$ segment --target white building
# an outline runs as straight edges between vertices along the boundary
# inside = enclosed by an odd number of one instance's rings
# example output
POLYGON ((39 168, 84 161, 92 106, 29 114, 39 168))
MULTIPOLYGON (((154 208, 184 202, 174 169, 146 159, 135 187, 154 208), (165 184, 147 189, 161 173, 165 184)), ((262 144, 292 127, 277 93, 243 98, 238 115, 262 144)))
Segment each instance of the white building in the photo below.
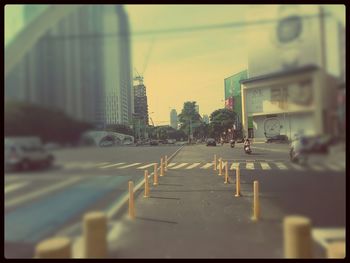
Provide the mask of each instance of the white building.
POLYGON ((341 36, 334 33, 339 31, 339 24, 334 22, 333 18, 323 16, 323 9, 316 5, 293 5, 253 7, 251 15, 255 19, 272 19, 276 21, 265 25, 260 30, 256 28, 248 31, 247 42, 249 50, 248 67, 248 79, 241 82, 243 128, 245 136, 249 135, 257 139, 263 139, 275 135, 283 134, 291 138, 298 134, 315 134, 334 133, 334 120, 332 113, 336 107, 335 96, 331 96, 336 90, 336 77, 342 77, 342 58, 339 52, 339 42, 329 39, 341 36), (253 130, 248 132, 248 117, 253 123, 253 130))
POLYGON ((175 129, 179 128, 178 127, 178 122, 177 111, 174 109, 172 109, 170 113, 170 126, 175 129))

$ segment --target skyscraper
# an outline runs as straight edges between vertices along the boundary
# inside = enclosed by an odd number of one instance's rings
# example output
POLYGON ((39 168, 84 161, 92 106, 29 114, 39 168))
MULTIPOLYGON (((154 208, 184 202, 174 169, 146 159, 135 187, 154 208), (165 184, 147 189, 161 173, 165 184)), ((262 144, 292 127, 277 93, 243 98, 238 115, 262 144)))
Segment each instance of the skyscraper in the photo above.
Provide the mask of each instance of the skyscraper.
MULTIPOLYGON (((118 5, 85 5, 69 14, 44 34, 14 69, 5 80, 5 99, 11 99, 30 102, 41 105, 62 110, 75 119, 87 121, 103 127, 107 124, 120 123, 128 124, 133 112, 133 103, 131 73, 129 29, 128 18, 122 6, 118 5)), ((24 5, 22 14, 25 21, 29 21, 33 15, 40 6, 24 5)))
POLYGON ((149 122, 148 121, 149 116, 148 115, 148 106, 147 99, 146 88, 143 84, 139 83, 141 84, 134 86, 134 111, 144 122, 144 124, 148 126, 149 122))
POLYGON ((175 109, 172 109, 170 113, 170 126, 175 129, 177 129, 178 123, 177 113, 175 109))

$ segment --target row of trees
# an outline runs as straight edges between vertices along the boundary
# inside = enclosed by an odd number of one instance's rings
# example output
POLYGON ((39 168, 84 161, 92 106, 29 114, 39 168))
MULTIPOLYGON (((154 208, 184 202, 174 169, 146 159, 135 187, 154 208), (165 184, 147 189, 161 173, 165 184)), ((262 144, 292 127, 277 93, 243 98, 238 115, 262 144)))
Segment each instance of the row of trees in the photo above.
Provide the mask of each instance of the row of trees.
MULTIPOLYGON (((182 110, 178 117, 180 124, 180 130, 184 132, 188 137, 193 136, 193 139, 212 137, 217 139, 223 136, 223 134, 227 134, 228 131, 232 129, 236 119, 237 118, 236 113, 231 110, 227 109, 218 109, 211 113, 210 118, 210 124, 206 124, 196 110, 196 101, 188 101, 190 102, 185 102, 182 110)), ((236 135, 238 134, 241 135, 241 131, 237 130, 236 135)))
POLYGON ((44 143, 49 142, 56 142, 62 144, 76 144, 79 140, 83 132, 93 128, 91 124, 75 120, 69 117, 61 111, 46 108, 28 103, 12 101, 6 101, 4 109, 4 132, 5 136, 39 136, 44 143))

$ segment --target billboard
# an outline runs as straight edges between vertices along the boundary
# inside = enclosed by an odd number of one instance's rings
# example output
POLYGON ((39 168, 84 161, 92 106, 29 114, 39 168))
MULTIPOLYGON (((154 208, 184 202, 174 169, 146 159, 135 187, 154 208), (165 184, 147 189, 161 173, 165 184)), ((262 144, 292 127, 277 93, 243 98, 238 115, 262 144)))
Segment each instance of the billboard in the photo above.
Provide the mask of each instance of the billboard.
POLYGON ((243 71, 238 73, 225 79, 224 81, 225 87, 225 99, 226 101, 229 97, 233 97, 240 96, 241 93, 240 88, 240 81, 246 79, 247 79, 247 70, 245 70, 243 71))
POLYGON ((250 78, 275 72, 299 67, 312 64, 323 67, 324 63, 323 58, 324 53, 322 44, 323 19, 327 19, 323 15, 320 5, 264 5, 260 6, 251 6, 247 16, 247 22, 271 20, 271 23, 263 23, 250 27, 246 32, 246 42, 248 46, 248 69, 250 78))

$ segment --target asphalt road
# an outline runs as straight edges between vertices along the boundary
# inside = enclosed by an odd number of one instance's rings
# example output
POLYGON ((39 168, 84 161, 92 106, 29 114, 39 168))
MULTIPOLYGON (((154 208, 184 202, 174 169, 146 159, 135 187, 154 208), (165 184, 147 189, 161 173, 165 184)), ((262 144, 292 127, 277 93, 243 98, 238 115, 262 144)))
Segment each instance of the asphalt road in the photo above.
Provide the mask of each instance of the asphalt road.
MULTIPOLYGON (((83 214, 91 210, 110 211, 126 192, 129 179, 135 182, 143 178, 143 169, 153 170, 153 163, 158 162, 161 156, 169 156, 177 150, 180 146, 160 146, 152 147, 79 148, 55 151, 56 163, 52 170, 5 174, 5 256, 10 258, 15 257, 31 257, 36 243, 43 239, 63 232, 72 235, 81 234, 80 224, 83 214)), ((269 144, 259 144, 253 145, 253 152, 250 156, 243 152, 242 144, 238 144, 232 149, 227 144, 223 146, 209 147, 203 145, 185 146, 169 164, 169 170, 179 171, 192 177, 196 172, 211 173, 214 153, 228 163, 231 170, 238 165, 242 172, 242 191, 252 187, 253 180, 259 180, 261 191, 266 197, 270 206, 284 214, 293 213, 299 213, 310 217, 314 225, 318 227, 345 227, 345 163, 329 164, 327 157, 320 157, 318 161, 308 167, 302 167, 290 163, 288 157, 288 149, 287 145, 269 144)), ((113 219, 118 220, 117 214, 113 219)))

